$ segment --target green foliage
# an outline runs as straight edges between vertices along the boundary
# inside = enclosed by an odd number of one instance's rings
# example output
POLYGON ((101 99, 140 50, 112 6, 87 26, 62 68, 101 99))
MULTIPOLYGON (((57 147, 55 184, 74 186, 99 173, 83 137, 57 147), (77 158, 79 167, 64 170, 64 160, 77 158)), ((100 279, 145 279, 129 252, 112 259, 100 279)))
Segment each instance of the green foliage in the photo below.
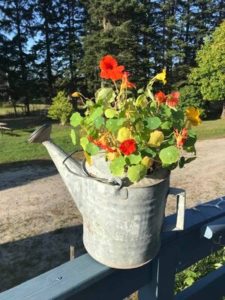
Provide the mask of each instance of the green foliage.
POLYGON ((115 94, 112 88, 103 88, 99 89, 96 93, 96 102, 101 105, 104 102, 110 103, 114 101, 115 97, 115 94))
POLYGON ((150 67, 148 56, 152 47, 150 42, 151 38, 149 34, 150 29, 148 22, 153 23, 152 17, 149 13, 149 9, 151 9, 147 3, 144 5, 140 2, 133 0, 129 1, 125 0, 119 0, 115 1, 109 0, 94 0, 83 2, 88 15, 88 21, 86 25, 87 34, 84 38, 83 51, 84 49, 84 56, 81 65, 82 71, 85 75, 85 79, 87 84, 87 91, 92 95, 99 85, 100 81, 96 67, 99 63, 100 58, 104 55, 110 54, 115 56, 127 66, 134 80, 144 83, 146 80, 146 76, 149 72, 150 67), (145 42, 139 42, 145 39, 145 42))
POLYGON ((121 156, 117 158, 116 158, 112 161, 110 165, 110 169, 113 175, 118 176, 122 176, 124 173, 124 167, 126 164, 125 158, 121 156))
POLYGON ((127 175, 130 181, 133 182, 137 182, 145 176, 147 172, 147 168, 143 165, 141 164, 137 164, 139 165, 132 166, 131 165, 128 169, 127 175))
POLYGON ((180 90, 180 96, 181 94, 180 101, 180 105, 185 108, 185 107, 192 106, 200 108, 203 104, 202 96, 198 87, 199 86, 191 85, 192 84, 184 86, 180 90))
POLYGON ((139 163, 142 159, 141 155, 140 154, 134 155, 136 154, 132 154, 128 156, 129 163, 132 165, 135 165, 139 163))
POLYGON ((187 269, 181 272, 176 275, 175 284, 175 291, 176 293, 181 291, 193 284, 196 281, 205 276, 209 273, 219 268, 225 264, 225 248, 205 258, 193 265, 187 269))
POLYGON ((70 134, 71 138, 73 144, 76 145, 76 133, 74 129, 72 129, 70 134))
MULTIPOLYGON (((65 125, 69 118, 72 112, 72 105, 69 101, 65 94, 65 92, 61 91, 59 92, 58 92, 57 96, 53 98, 53 100, 52 104, 49 109, 48 114, 48 116, 52 119, 56 120, 60 120, 60 124, 63 125, 65 125)), ((80 121, 76 119, 76 115, 73 120, 72 118, 72 123, 75 124, 77 124, 75 123, 80 121)))
POLYGON ((202 96, 204 100, 212 100, 210 101, 225 100, 225 75, 224 71, 225 67, 224 51, 225 29, 225 20, 215 31, 210 38, 206 39, 204 44, 201 49, 197 53, 196 59, 198 66, 192 70, 191 79, 199 85, 202 96))
POLYGON ((177 82, 181 86, 186 79, 189 68, 194 65, 195 53, 200 47, 206 34, 210 33, 223 18, 224 4, 221 0, 158 1, 95 0, 89 1, 85 0, 37 1, 14 0, 0 2, 1 19, 0 24, 0 53, 1 69, 8 74, 10 90, 8 90, 13 101, 25 101, 23 97, 28 96, 26 102, 34 98, 38 98, 49 103, 55 92, 64 89, 69 93, 73 92, 75 88, 92 95, 100 83, 97 66, 101 56, 110 53, 115 56, 127 66, 134 79, 142 85, 146 84, 146 79, 158 72, 163 66, 167 66, 169 77, 168 89, 177 82))
POLYGON ((149 117, 147 120, 147 128, 151 130, 157 129, 161 124, 161 121, 159 117, 149 117))
POLYGON ((225 20, 214 32, 211 37, 207 37, 204 44, 201 49, 197 53, 196 61, 197 63, 197 67, 193 68, 189 77, 189 86, 184 88, 183 93, 184 98, 189 92, 190 94, 190 100, 193 102, 197 100, 196 106, 198 106, 199 98, 206 100, 212 101, 223 100, 225 99, 225 76, 224 72, 225 66, 224 51, 225 29, 225 20))
MULTIPOLYGON (((148 85, 144 88, 138 91, 138 96, 134 88, 132 91, 128 78, 124 79, 124 74, 116 81, 112 79, 112 87, 110 87, 110 81, 95 93, 95 99, 89 100, 83 96, 86 103, 84 104, 85 112, 83 117, 77 112, 72 115, 70 119, 71 126, 77 129, 77 135, 72 134, 72 141, 81 146, 86 153, 90 156, 95 155, 101 149, 105 151, 105 159, 109 161, 109 166, 111 173, 115 176, 127 176, 132 183, 141 180, 146 174, 151 172, 160 167, 172 169, 178 164, 182 166, 192 160, 185 157, 185 151, 195 153, 194 145, 196 141, 196 137, 191 130, 187 130, 188 117, 181 108, 176 105, 178 100, 174 95, 179 95, 179 93, 174 93, 162 96, 172 101, 172 105, 166 100, 161 102, 153 95, 152 88, 153 84, 157 81, 165 82, 166 72, 164 71, 148 81, 148 85)), ((194 109, 192 115, 193 122, 198 123, 199 119, 198 111, 194 109)), ((115 58, 110 58, 115 64, 115 58)))
POLYGON ((160 151, 159 156, 161 160, 163 165, 170 165, 177 162, 178 161, 180 157, 180 153, 178 149, 174 146, 170 146, 166 148, 164 148, 160 151))
POLYGON ((70 122, 73 127, 76 127, 81 124, 82 118, 80 114, 80 113, 77 112, 73 114, 70 119, 70 122))

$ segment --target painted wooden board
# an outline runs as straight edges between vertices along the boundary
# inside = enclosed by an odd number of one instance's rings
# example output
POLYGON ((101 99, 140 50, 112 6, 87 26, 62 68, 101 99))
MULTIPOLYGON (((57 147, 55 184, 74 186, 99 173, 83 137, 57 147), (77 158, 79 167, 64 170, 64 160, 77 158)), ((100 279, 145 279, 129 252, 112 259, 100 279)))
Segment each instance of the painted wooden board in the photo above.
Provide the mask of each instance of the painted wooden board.
MULTIPOLYGON (((123 299, 134 291, 141 288, 141 300, 173 300, 173 289, 175 273, 182 270, 202 258, 217 250, 220 246, 214 243, 212 239, 207 239, 202 237, 201 232, 202 227, 221 218, 225 217, 225 202, 217 199, 209 203, 186 211, 186 222, 184 231, 162 233, 162 246, 158 255, 152 262, 140 268, 129 270, 118 270, 110 268, 98 263, 87 254, 66 263, 16 287, 0 294, 0 300, 46 300, 55 299, 59 300, 63 299, 90 300, 112 300, 123 299)), ((204 289, 208 290, 210 286, 225 291, 225 284, 220 284, 221 280, 225 281, 222 269, 215 274, 205 279, 196 289, 197 293, 201 294, 204 289), (204 281, 208 286, 204 285, 204 281)), ((166 223, 171 224, 176 221, 175 216, 166 217, 166 223)), ((178 298, 176 300, 183 299, 197 299, 198 298, 178 298)), ((199 298, 205 300, 210 298, 199 298)), ((190 289, 189 292, 195 294, 190 289)))

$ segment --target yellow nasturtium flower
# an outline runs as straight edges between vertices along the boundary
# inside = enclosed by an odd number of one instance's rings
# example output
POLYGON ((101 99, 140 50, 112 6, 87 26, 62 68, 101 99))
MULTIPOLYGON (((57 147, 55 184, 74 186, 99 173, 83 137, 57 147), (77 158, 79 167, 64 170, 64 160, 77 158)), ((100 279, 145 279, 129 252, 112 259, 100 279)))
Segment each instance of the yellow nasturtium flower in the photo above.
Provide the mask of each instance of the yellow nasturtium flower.
POLYGON ((164 140, 164 135, 162 131, 156 130, 154 131, 150 134, 150 138, 148 142, 148 144, 152 147, 159 147, 164 140))
POLYGON ((107 159, 111 161, 120 156, 120 153, 118 152, 108 152, 107 155, 107 159))
POLYGON ((162 72, 158 74, 154 77, 155 79, 163 82, 163 84, 166 84, 167 80, 166 82, 166 69, 164 68, 162 72))
POLYGON ((81 94, 78 92, 74 92, 73 94, 72 92, 72 97, 78 97, 76 98, 81 97, 81 94))
POLYGON ((154 163, 153 159, 147 156, 146 156, 142 159, 141 164, 144 165, 147 169, 150 168, 153 164, 154 163))
POLYGON ((130 129, 125 127, 123 127, 119 129, 117 136, 117 140, 122 143, 124 141, 132 138, 132 135, 130 129))
POLYGON ((191 122, 190 123, 194 126, 196 126, 200 124, 201 122, 200 116, 200 112, 197 108, 193 107, 188 107, 186 110, 186 112, 187 120, 191 122))

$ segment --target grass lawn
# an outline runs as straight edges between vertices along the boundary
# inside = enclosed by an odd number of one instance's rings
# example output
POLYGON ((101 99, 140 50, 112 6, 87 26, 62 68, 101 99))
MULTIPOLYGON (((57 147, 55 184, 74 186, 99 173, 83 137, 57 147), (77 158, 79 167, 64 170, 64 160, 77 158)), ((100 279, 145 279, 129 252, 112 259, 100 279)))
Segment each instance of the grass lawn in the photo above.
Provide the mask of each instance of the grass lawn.
MULTIPOLYGON (((39 113, 43 110, 45 110, 49 108, 49 105, 43 104, 30 104, 30 111, 33 112, 39 112, 39 113)), ((0 107, 0 116, 12 115, 13 118, 14 114, 14 110, 12 106, 4 106, 0 107)), ((20 105, 18 104, 16 109, 19 116, 24 114, 24 105, 20 104, 20 105)))
MULTIPOLYGON (((23 161, 41 159, 49 159, 49 155, 43 146, 39 144, 30 144, 26 141, 37 126, 34 125, 40 125, 45 123, 37 121, 40 124, 35 124, 32 122, 23 122, 23 119, 19 120, 15 119, 15 122, 11 121, 6 123, 12 128, 17 128, 13 130, 13 134, 0 134, 0 163, 6 163, 18 161, 23 161)), ((56 143, 66 151, 70 152, 74 150, 74 147, 71 142, 70 135, 70 128, 66 126, 62 126, 54 124, 52 128, 52 132, 51 136, 53 141, 56 143)))
POLYGON ((205 121, 197 127, 193 127, 193 128, 197 134, 198 138, 198 139, 202 139, 221 138, 225 138, 225 119, 217 119, 219 120, 215 120, 205 121))
MULTIPOLYGON (((8 126, 14 129, 13 134, 6 134, 0 135, 0 163, 8 163, 18 161, 23 161, 41 159, 49 159, 49 155, 43 146, 38 144, 30 144, 26 141, 30 135, 34 130, 34 129, 42 124, 46 121, 39 118, 31 117, 29 118, 21 118, 11 119, 7 122, 8 126)), ((197 133, 199 139, 219 138, 224 137, 225 139, 225 120, 218 119, 218 120, 209 121, 205 121, 199 126, 193 128, 197 133)), ((71 142, 70 135, 70 130, 69 126, 62 126, 54 124, 52 129, 52 133, 51 137, 54 142, 67 152, 70 152, 74 150, 74 147, 71 142)))

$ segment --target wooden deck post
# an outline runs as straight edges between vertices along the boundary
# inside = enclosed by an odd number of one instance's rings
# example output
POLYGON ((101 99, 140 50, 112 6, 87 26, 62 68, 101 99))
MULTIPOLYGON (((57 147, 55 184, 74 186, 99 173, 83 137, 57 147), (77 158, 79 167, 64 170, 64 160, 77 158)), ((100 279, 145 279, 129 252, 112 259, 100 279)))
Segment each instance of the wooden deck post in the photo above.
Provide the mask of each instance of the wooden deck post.
POLYGON ((169 248, 169 252, 167 247, 163 247, 160 251, 158 257, 154 259, 153 266, 151 274, 151 278, 149 278, 149 284, 143 287, 139 291, 139 300, 174 300, 174 284, 176 271, 177 259, 176 261, 177 253, 177 248, 169 248))

